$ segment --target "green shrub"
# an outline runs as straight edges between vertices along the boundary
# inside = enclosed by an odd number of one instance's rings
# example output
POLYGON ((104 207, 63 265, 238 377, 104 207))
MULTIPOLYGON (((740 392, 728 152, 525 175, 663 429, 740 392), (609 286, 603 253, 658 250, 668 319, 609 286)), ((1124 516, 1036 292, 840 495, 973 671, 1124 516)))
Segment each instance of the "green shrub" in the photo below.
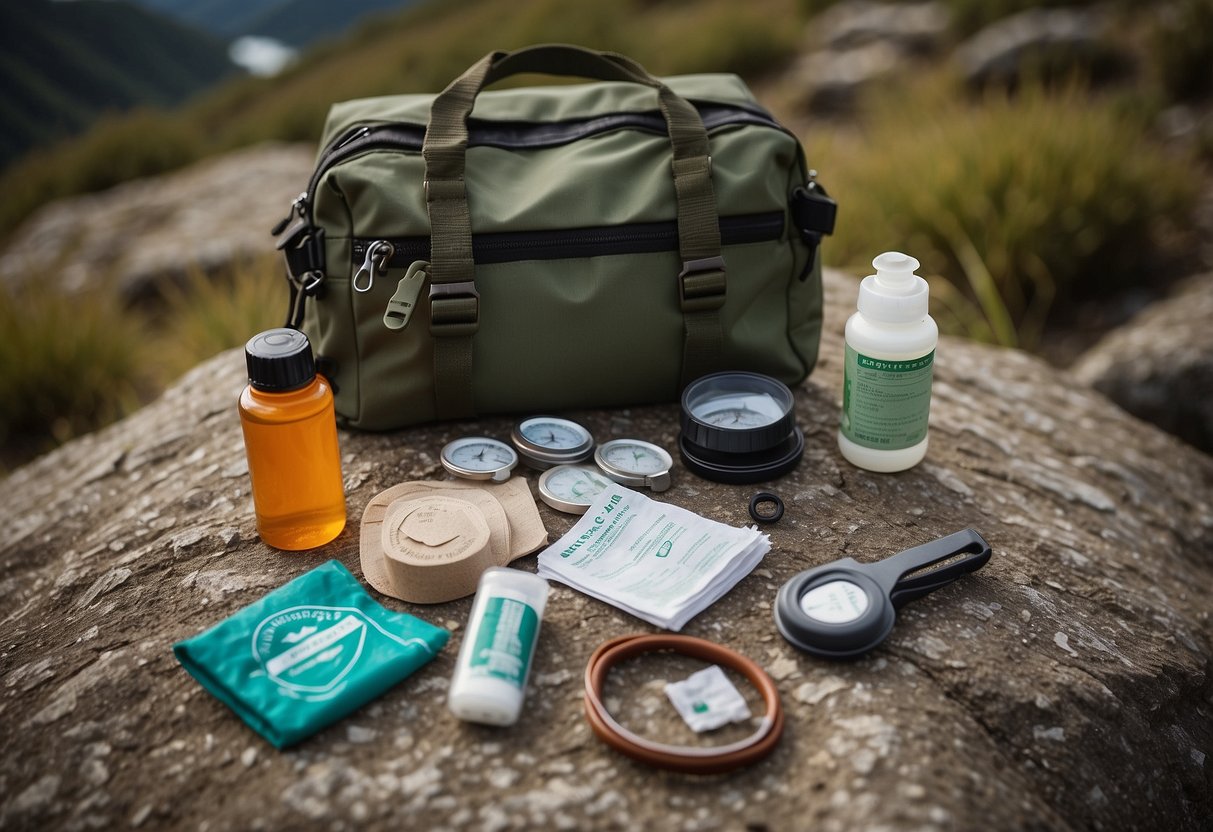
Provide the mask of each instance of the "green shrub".
POLYGON ((244 344, 254 333, 283 323, 288 295, 278 259, 271 256, 240 264, 216 276, 193 270, 182 285, 167 284, 160 299, 142 307, 124 308, 116 300, 116 293, 103 288, 73 297, 33 285, 18 291, 0 288, 0 423, 0 472, 75 436, 104 425, 136 409, 187 370, 223 350, 244 344))
POLYGON ((32 155, 0 176, 0 192, 6 196, 0 206, 0 236, 11 230, 37 207, 55 198, 74 194, 98 191, 135 178, 154 175, 178 168, 200 157, 204 148, 187 121, 171 114, 140 110, 126 115, 106 117, 86 134, 32 155))
POLYGON ((700 72, 732 72, 751 79, 760 77, 787 64, 796 53, 803 35, 795 5, 777 0, 752 0, 746 3, 726 2, 672 4, 661 13, 649 12, 647 25, 631 34, 630 46, 622 51, 633 52, 651 71, 663 74, 678 74, 700 72))
POLYGON ((796 0, 657 2, 650 0, 583 0, 577 4, 545 0, 520 5, 513 0, 446 0, 419 5, 394 17, 375 17, 344 37, 306 52, 297 64, 275 79, 239 78, 188 104, 175 114, 144 112, 111 117, 86 135, 21 160, 0 176, 0 229, 11 229, 40 205, 60 196, 103 189, 131 178, 164 172, 206 155, 269 139, 317 141, 330 103, 370 95, 438 91, 486 52, 542 42, 564 41, 628 53, 659 74, 723 69, 753 76, 776 68, 793 54, 800 33, 796 0))
POLYGON ((148 386, 140 365, 145 348, 143 326, 118 308, 112 293, 102 290, 70 298, 33 284, 16 291, 0 285, 0 392, 0 447, 8 461, 32 456, 60 442, 104 424, 135 408, 148 386))
POLYGON ((809 154, 827 175, 826 182, 841 203, 839 229, 824 251, 832 262, 866 274, 869 259, 881 251, 898 248, 921 259, 924 274, 942 276, 952 285, 939 288, 943 318, 975 337, 1032 348, 1054 303, 1065 303, 1149 279, 1167 227, 1185 227, 1196 195, 1191 160, 1166 154, 1146 137, 1144 125, 1129 120, 1112 105, 1092 100, 1085 91, 1073 86, 1053 94, 1028 89, 1014 97, 993 93, 973 106, 952 99, 921 101, 907 95, 889 96, 872 106, 862 140, 809 154))
POLYGON ((208 275, 196 269, 191 271, 183 285, 170 284, 163 290, 165 309, 156 315, 156 331, 148 343, 150 347, 142 357, 151 375, 162 384, 167 384, 198 363, 231 347, 242 345, 257 332, 282 325, 286 316, 288 292, 279 257, 265 257, 236 265, 219 275, 208 275))

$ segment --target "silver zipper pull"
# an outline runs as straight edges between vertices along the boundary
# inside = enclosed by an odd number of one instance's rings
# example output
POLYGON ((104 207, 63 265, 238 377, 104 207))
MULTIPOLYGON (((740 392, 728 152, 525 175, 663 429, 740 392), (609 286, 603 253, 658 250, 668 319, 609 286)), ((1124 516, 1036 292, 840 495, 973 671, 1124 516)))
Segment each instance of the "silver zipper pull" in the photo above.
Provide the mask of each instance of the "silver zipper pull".
POLYGON ((387 271, 388 263, 394 252, 394 247, 390 242, 383 240, 378 240, 373 242, 368 246, 363 263, 355 274, 352 284, 355 291, 365 293, 371 291, 376 276, 387 271))

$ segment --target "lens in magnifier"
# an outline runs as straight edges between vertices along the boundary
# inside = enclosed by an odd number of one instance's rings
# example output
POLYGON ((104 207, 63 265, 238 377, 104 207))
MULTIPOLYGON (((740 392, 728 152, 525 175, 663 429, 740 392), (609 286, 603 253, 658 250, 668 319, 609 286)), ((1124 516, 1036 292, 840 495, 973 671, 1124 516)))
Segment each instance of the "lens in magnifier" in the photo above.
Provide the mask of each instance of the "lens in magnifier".
POLYGON ((858 620, 868 609, 870 601, 866 592, 858 585, 848 580, 836 579, 810 589, 800 598, 799 605, 804 614, 817 621, 830 624, 844 624, 858 620))

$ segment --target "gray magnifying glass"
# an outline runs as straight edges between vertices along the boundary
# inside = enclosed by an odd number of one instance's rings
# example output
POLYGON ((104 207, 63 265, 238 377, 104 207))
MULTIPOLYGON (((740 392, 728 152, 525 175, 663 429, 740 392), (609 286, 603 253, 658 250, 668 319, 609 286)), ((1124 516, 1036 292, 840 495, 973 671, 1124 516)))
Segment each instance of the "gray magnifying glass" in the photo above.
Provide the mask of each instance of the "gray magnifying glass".
POLYGON ((781 586, 775 605, 775 623, 786 640, 801 650, 824 658, 849 658, 859 656, 880 644, 893 628, 896 609, 983 567, 991 556, 991 547, 976 530, 967 529, 895 554, 877 563, 862 564, 848 557, 800 573, 781 586))

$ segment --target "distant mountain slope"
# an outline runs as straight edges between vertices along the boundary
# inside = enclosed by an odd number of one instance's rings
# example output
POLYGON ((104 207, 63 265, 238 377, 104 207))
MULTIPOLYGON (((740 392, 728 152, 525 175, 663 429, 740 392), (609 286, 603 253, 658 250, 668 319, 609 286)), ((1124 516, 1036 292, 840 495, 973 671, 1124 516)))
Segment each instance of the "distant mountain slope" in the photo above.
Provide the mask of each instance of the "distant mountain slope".
POLYGON ((320 39, 332 37, 342 33, 366 15, 396 9, 402 9, 414 4, 418 0, 347 0, 337 3, 327 0, 287 0, 270 9, 250 24, 248 33, 275 38, 294 46, 303 46, 320 39))
POLYGON ((50 2, 46 0, 4 0, 0 5, 0 125, 0 166, 37 144, 79 132, 103 112, 127 109, 140 104, 172 105, 235 71, 226 54, 226 48, 218 39, 124 2, 109 0, 79 0, 75 2, 50 2))
MULTIPOLYGON (((136 4, 227 39, 251 32, 250 24, 280 6, 286 4, 290 0, 133 0, 136 4)), ((335 0, 334 5, 340 6, 345 4, 335 0)))
POLYGON ((271 37, 297 47, 341 34, 367 14, 405 8, 419 0, 133 0, 141 5, 226 38, 248 35, 271 37))

